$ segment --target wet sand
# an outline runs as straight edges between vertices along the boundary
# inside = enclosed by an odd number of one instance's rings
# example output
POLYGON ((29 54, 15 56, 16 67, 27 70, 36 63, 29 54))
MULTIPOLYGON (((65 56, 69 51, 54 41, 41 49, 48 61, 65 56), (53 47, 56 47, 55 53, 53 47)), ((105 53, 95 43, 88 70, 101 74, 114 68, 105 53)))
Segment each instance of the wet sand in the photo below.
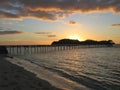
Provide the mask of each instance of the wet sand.
POLYGON ((0 90, 61 90, 53 86, 46 81, 38 78, 37 76, 36 78, 36 75, 28 71, 27 71, 23 68, 9 62, 5 59, 5 56, 0 56, 0 90))

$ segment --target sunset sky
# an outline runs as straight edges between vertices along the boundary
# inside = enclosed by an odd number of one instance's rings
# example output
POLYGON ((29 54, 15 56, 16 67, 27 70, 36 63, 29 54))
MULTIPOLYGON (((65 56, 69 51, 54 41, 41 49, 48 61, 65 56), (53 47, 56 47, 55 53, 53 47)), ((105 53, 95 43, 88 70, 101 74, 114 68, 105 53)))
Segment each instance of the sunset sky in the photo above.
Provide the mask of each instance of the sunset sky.
POLYGON ((107 40, 111 39, 112 40, 116 43, 120 43, 120 0, 0 0, 0 44, 51 44, 52 41, 54 41, 65 38, 75 39, 79 39, 81 41, 88 39, 98 40, 107 40))

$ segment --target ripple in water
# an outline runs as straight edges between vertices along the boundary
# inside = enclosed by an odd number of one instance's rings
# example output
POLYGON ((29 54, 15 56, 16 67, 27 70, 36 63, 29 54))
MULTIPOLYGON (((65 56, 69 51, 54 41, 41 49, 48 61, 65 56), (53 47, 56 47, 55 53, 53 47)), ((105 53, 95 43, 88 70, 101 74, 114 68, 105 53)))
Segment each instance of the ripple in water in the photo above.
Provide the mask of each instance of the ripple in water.
POLYGON ((71 80, 80 84, 84 85, 90 89, 97 90, 120 90, 120 48, 84 48, 84 49, 64 51, 54 52, 44 54, 40 54, 32 55, 28 57, 26 57, 26 59, 36 63, 37 64, 42 67, 60 75, 61 76, 71 80))

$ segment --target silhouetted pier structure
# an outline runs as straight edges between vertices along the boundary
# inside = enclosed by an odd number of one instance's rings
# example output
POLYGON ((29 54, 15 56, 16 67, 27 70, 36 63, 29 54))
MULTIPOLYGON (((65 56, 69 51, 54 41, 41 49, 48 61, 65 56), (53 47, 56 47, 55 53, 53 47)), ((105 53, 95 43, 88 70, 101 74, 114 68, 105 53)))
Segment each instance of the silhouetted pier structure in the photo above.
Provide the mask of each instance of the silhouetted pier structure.
POLYGON ((87 48, 96 48, 105 47, 109 47, 106 45, 14 45, 10 46, 12 45, 7 45, 6 47, 8 51, 9 54, 13 55, 17 54, 16 55, 22 54, 20 55, 28 54, 43 53, 55 51, 70 50, 74 49, 87 48))

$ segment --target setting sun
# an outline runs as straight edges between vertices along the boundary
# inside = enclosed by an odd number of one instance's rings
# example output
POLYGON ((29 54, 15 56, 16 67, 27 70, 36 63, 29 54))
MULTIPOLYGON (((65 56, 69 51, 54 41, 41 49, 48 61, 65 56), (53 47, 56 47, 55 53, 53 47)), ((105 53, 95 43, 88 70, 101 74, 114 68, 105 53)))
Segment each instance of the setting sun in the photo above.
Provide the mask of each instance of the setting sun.
POLYGON ((70 35, 68 38, 71 39, 75 39, 80 40, 80 37, 77 35, 75 34, 70 35))
POLYGON ((0 90, 8 90, 12 89, 21 90, 26 90, 27 88, 31 90, 37 89, 38 90, 100 90, 120 90, 120 0, 0 0, 0 90))

